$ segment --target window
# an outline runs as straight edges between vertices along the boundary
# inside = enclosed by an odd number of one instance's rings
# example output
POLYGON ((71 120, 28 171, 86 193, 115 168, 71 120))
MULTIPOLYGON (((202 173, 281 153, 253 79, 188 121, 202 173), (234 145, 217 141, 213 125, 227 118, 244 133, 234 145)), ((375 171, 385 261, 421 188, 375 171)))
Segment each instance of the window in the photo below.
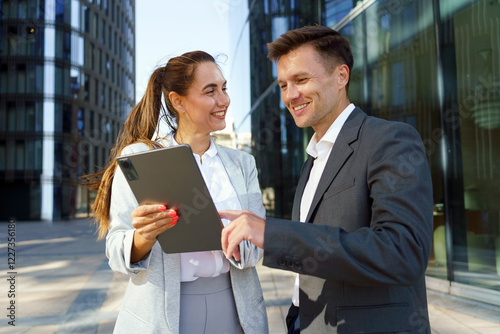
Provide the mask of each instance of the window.
POLYGON ((16 157, 15 162, 15 169, 18 170, 24 170, 25 168, 25 164, 24 166, 25 160, 25 145, 24 141, 16 141, 15 152, 16 157))
POLYGON ((94 82, 94 103, 95 105, 99 105, 99 83, 97 79, 95 79, 94 82))
POLYGON ((100 103, 102 108, 105 108, 105 103, 106 102, 105 95, 105 85, 104 83, 100 83, 100 103))
POLYGON ((35 66, 32 64, 28 64, 27 69, 27 93, 35 93, 35 82, 36 84, 35 77, 36 77, 35 70, 35 66))
POLYGON ((88 74, 84 74, 84 97, 85 101, 90 101, 90 78, 88 74))
POLYGON ((27 7, 26 0, 18 0, 18 10, 17 17, 20 19, 26 19, 27 17, 27 7))
POLYGON ((64 60, 71 60, 71 32, 67 31, 66 30, 63 34, 63 35, 62 56, 64 60))
POLYGON ((79 108, 77 115, 78 119, 77 123, 78 133, 80 136, 84 136, 85 124, 85 114, 83 109, 81 108, 79 108))
POLYGON ((43 65, 41 65, 37 64, 36 66, 35 64, 35 89, 36 93, 43 93, 44 89, 44 79, 43 75, 44 75, 43 69, 43 65))
POLYGON ((55 82, 54 89, 55 94, 63 95, 64 85, 64 74, 62 66, 58 65, 56 65, 55 68, 55 82))
POLYGON ((98 25, 98 18, 97 14, 94 13, 94 15, 92 15, 92 35, 94 39, 98 39, 98 32, 99 34, 98 25))
POLYGON ((89 8, 85 5, 83 5, 83 18, 84 22, 83 25, 86 33, 88 34, 92 33, 90 31, 90 12, 89 8))
POLYGON ((5 171, 6 167, 6 146, 5 141, 0 141, 0 171, 5 171))
POLYGON ((101 45, 105 45, 105 32, 106 28, 104 22, 101 22, 101 26, 100 24, 101 30, 101 40, 100 38, 101 42, 101 45))
POLYGON ((35 103, 33 102, 26 102, 26 131, 35 131, 36 118, 35 107, 35 103))
POLYGON ((17 103, 16 114, 16 131, 25 131, 25 107, 24 103, 20 102, 17 103))
POLYGON ((25 143, 25 151, 26 149, 25 156, 26 154, 25 169, 28 170, 33 170, 35 165, 35 142, 32 140, 27 140, 25 143))
POLYGON ((7 91, 7 85, 8 79, 7 81, 8 75, 8 68, 6 64, 2 64, 0 70, 0 93, 6 93, 7 91))
POLYGON ((71 26, 78 31, 82 31, 82 28, 80 24, 80 2, 77 0, 71 0, 71 26))
POLYGON ((79 79, 80 81, 80 73, 78 69, 76 68, 71 68, 70 73, 70 80, 71 94, 73 98, 78 99, 78 95, 80 84, 79 79))
POLYGON ((6 102, 7 108, 7 131, 15 132, 16 128, 16 106, 15 102, 11 101, 6 102))
POLYGON ((63 104, 62 111, 62 129, 64 133, 72 133, 72 114, 71 105, 67 104, 63 104))
POLYGON ((16 55, 18 54, 19 38, 18 34, 18 30, 16 26, 11 26, 9 27, 8 28, 8 37, 7 50, 8 50, 7 54, 12 55, 16 55))
POLYGON ((64 13, 65 1, 63 0, 57 0, 55 1, 56 9, 56 14, 55 16, 56 22, 63 23, 64 21, 64 13))

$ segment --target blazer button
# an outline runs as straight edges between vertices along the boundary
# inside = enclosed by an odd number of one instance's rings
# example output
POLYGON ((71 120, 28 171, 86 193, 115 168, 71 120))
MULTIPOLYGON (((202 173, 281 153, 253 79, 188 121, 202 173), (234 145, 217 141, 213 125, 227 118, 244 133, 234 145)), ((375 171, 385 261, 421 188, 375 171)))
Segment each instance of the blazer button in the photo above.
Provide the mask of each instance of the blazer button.
POLYGON ((286 262, 287 267, 292 268, 294 267, 294 261, 290 258, 288 258, 286 262))
POLYGON ((285 261, 283 257, 279 257, 277 262, 279 266, 284 266, 286 262, 285 261))
POLYGON ((294 263, 294 265, 295 269, 300 270, 302 269, 302 263, 298 260, 297 259, 294 263))

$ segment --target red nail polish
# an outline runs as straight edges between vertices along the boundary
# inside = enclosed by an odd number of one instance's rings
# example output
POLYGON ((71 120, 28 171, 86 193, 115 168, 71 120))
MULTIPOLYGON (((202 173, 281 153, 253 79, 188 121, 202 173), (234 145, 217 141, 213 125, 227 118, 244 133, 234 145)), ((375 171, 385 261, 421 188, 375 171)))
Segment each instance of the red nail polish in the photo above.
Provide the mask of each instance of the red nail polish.
POLYGON ((179 218, 176 214, 175 216, 171 216, 171 220, 173 220, 177 221, 179 218))
POLYGON ((175 222, 171 222, 170 225, 171 226, 173 226, 177 224, 177 221, 173 221, 175 222))
POLYGON ((160 206, 158 207, 159 211, 166 211, 167 210, 166 206, 160 206))
POLYGON ((174 211, 170 211, 169 214, 171 217, 176 216, 177 216, 177 213, 174 211))

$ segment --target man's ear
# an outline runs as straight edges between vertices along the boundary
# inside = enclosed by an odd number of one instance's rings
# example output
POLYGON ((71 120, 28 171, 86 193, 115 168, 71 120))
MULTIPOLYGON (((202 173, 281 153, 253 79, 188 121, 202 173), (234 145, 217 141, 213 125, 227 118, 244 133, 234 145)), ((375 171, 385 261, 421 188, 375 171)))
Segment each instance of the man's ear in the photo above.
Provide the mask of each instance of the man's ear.
POLYGON ((184 106, 184 100, 182 96, 175 92, 171 91, 168 96, 170 101, 177 112, 182 113, 186 112, 185 111, 184 106))
POLYGON ((342 64, 338 66, 338 82, 339 86, 344 87, 346 86, 349 81, 349 69, 347 65, 346 64, 342 64))

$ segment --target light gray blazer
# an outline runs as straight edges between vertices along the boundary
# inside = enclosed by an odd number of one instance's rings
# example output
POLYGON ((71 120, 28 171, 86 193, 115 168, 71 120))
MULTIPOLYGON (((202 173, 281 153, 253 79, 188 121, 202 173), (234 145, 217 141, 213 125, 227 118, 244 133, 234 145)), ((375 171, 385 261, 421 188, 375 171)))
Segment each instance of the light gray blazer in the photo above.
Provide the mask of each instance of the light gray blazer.
MULTIPOLYGON (((149 255, 138 263, 130 264, 130 256, 134 231, 131 219, 131 213, 138 204, 121 170, 117 167, 112 186, 110 217, 110 225, 106 240, 106 252, 110 266, 113 271, 129 275, 130 279, 114 329, 114 333, 139 333, 143 334, 154 333, 179 333, 180 299, 180 254, 165 254, 158 243, 154 245, 149 255)), ((262 257, 263 251, 245 240, 240 244, 241 262, 231 261, 230 276, 239 319, 245 333, 269 333, 265 305, 259 280, 254 266, 262 257)), ((254 158, 247 153, 215 145, 221 160, 226 169, 243 209, 251 211, 262 217, 266 216, 258 181, 254 158)), ((149 150, 147 145, 138 143, 128 146, 122 151, 123 155, 149 150)), ((165 147, 168 143, 163 142, 165 147)))

